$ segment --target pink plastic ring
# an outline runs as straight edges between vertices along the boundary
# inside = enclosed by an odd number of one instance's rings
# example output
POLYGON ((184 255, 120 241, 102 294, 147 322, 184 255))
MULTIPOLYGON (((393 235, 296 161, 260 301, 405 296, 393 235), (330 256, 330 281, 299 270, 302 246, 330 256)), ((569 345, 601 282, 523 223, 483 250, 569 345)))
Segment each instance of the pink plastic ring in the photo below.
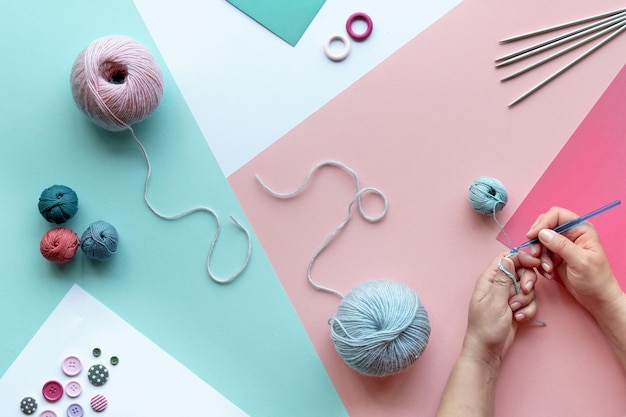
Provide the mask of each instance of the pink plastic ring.
POLYGON ((372 32, 373 28, 373 22, 371 18, 365 13, 361 12, 356 12, 351 15, 348 19, 346 23, 346 30, 350 37, 357 41, 362 41, 368 38, 372 32), (357 33, 351 28, 355 20, 361 20, 365 22, 367 26, 365 31, 362 33, 357 33))

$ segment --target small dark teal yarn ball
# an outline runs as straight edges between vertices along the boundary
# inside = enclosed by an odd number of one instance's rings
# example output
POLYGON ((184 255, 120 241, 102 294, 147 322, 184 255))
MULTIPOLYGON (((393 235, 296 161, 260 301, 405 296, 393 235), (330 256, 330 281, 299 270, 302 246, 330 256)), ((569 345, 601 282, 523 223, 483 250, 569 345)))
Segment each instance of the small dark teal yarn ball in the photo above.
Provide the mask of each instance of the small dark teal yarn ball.
POLYGON ((54 185, 42 191, 38 204, 38 208, 40 213, 48 222, 53 223, 60 224, 65 222, 74 216, 78 210, 78 198, 76 193, 69 187, 62 185, 54 185))
POLYGON ((100 220, 92 223, 83 233, 80 240, 80 247, 87 257, 94 260, 103 261, 110 259, 117 251, 118 242, 119 238, 118 233, 114 226, 105 221, 100 220))

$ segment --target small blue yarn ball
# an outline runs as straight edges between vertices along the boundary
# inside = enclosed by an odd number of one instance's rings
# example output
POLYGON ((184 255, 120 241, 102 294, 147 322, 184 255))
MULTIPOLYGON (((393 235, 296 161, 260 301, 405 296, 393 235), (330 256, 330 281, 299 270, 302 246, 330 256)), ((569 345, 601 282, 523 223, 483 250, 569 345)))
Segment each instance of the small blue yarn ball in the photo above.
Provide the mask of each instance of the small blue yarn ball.
POLYGON ((114 226, 113 226, 107 222, 101 220, 92 223, 83 233, 80 240, 80 246, 82 250, 88 258, 100 261, 104 261, 109 259, 117 252, 118 240, 119 240, 118 233, 114 226))
POLYGON ((503 183, 497 179, 485 176, 476 178, 470 186, 468 199, 473 209, 478 212, 485 215, 490 215, 498 212, 504 208, 508 200, 508 195, 505 187, 503 183))
POLYGON ((414 291, 406 285, 390 280, 367 281, 349 292, 340 303, 335 317, 331 318, 331 337, 338 353, 349 367, 364 375, 381 377, 398 373, 413 364, 421 355, 425 349, 429 340, 431 328, 427 312, 414 291))
POLYGON ((40 213, 48 222, 53 223, 60 224, 65 222, 74 216, 78 210, 78 198, 76 193, 69 187, 62 185, 54 185, 42 191, 38 204, 38 208, 40 213))

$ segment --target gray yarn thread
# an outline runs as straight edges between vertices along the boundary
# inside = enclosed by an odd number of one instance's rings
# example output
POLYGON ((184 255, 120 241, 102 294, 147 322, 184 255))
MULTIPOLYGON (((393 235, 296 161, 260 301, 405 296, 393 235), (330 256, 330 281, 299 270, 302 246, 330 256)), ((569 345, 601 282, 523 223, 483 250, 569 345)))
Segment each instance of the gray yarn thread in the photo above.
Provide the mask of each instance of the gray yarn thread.
POLYGON ((282 193, 274 191, 264 183, 258 175, 256 175, 256 180, 264 190, 274 197, 282 199, 287 199, 292 198, 299 194, 307 185, 315 172, 324 167, 329 166, 340 168, 352 176, 355 184, 355 194, 348 207, 348 213, 340 225, 335 228, 313 255, 310 260, 307 269, 307 278, 310 284, 316 289, 337 295, 338 297, 343 298, 341 293, 333 289, 315 283, 312 278, 312 269, 316 259, 327 247, 334 239, 337 235, 348 223, 352 216, 352 211, 354 204, 357 204, 359 213, 364 220, 373 223, 380 221, 385 216, 388 209, 388 203, 385 195, 380 190, 370 187, 360 188, 360 180, 356 172, 351 168, 340 162, 331 160, 327 160, 317 164, 310 170, 301 184, 294 190, 290 192, 282 193), (375 216, 371 216, 366 213, 363 207, 361 197, 367 193, 373 193, 381 197, 384 205, 382 212, 375 216))
POLYGON ((147 172, 144 182, 143 199, 149 210, 158 217, 164 220, 176 220, 197 212, 204 212, 208 213, 215 218, 216 224, 216 229, 210 243, 205 262, 207 272, 210 278, 217 283, 221 284, 225 284, 229 283, 239 276, 247 266, 250 259, 252 246, 250 232, 232 215, 228 215, 232 222, 245 234, 247 242, 247 248, 244 260, 239 268, 232 274, 224 278, 219 277, 212 272, 210 262, 212 254, 221 230, 221 222, 217 213, 209 207, 205 206, 196 206, 179 213, 172 215, 166 215, 157 210, 151 203, 148 198, 148 187, 152 171, 152 166, 144 145, 140 142, 131 126, 126 126, 133 138, 139 147, 144 157, 147 168, 147 172))
POLYGON ((275 197, 285 199, 292 198, 302 191, 316 171, 325 166, 332 166, 340 168, 351 175, 354 180, 356 192, 348 207, 348 214, 340 224, 330 234, 310 259, 307 270, 307 279, 315 289, 334 294, 342 298, 335 316, 329 319, 331 330, 331 338, 338 353, 349 367, 364 375, 381 377, 397 373, 407 368, 419 358, 425 349, 429 340, 431 328, 427 313, 415 292, 409 287, 394 281, 386 280, 369 281, 356 287, 344 297, 340 292, 313 282, 311 274, 315 260, 328 246, 351 219, 353 206, 357 205, 361 217, 370 222, 378 222, 385 216, 388 208, 387 199, 379 189, 368 187, 361 188, 359 178, 355 171, 342 163, 330 160, 319 163, 311 169, 301 184, 293 192, 279 193, 272 190, 257 175, 256 178, 263 189, 275 197), (363 210, 361 198, 364 193, 374 193, 382 198, 384 205, 383 211, 379 215, 369 216, 363 210))

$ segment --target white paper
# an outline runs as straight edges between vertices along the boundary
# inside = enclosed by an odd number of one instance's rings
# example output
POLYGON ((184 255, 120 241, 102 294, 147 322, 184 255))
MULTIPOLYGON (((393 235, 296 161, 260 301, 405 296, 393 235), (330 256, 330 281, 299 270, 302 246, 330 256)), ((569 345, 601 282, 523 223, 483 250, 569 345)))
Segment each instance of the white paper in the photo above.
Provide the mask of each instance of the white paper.
POLYGON ((142 417, 163 416, 190 416, 243 417, 247 415, 210 386, 174 359, 143 335, 75 284, 0 380, 0 414, 4 417, 25 417, 20 408, 20 402, 24 397, 31 396, 37 400, 38 406, 35 416, 47 409, 56 412, 58 417, 66 417, 68 405, 76 403, 82 406, 86 416, 97 415, 90 407, 90 399, 98 393, 107 397, 108 405, 101 415, 142 417), (58 380, 64 387, 71 380, 79 381, 83 389, 80 396, 73 399, 64 394, 59 401, 52 403, 45 400, 41 390, 48 380, 58 380), (96 364, 104 364, 109 371, 109 378, 104 385, 97 387, 88 382, 88 368, 96 364), (76 377, 67 377, 62 370, 63 359, 73 354, 81 360, 83 369, 76 377), (119 357, 119 364, 115 366, 110 364, 111 355, 119 357), (94 357, 92 351, 97 346, 102 352, 101 357, 94 357))
MULTIPOLYGON (((225 175, 230 175, 329 101, 458 4, 460 0, 413 1, 399 0, 327 0, 296 46, 292 47, 225 0, 179 0, 174 4, 165 0, 133 0, 139 11, 225 175), (333 32, 347 35, 345 27, 348 17, 355 12, 366 12, 373 20, 373 34, 363 42, 351 42, 351 51, 347 59, 338 63, 330 61, 324 54, 324 44, 333 32)), ((358 33, 365 31, 359 27, 358 22, 353 26, 358 33)))

